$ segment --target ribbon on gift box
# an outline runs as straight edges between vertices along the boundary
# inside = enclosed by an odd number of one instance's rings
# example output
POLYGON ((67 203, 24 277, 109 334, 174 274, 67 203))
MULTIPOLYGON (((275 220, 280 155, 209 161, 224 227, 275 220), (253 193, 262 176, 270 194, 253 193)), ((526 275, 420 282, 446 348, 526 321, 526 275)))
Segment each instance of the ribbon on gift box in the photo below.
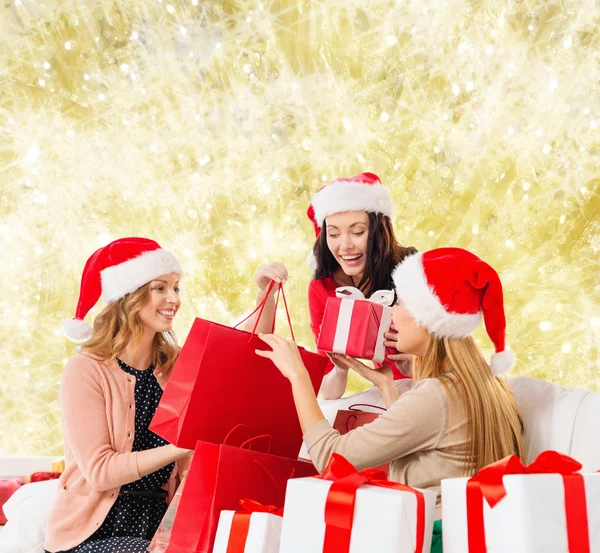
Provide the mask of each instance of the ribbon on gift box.
POLYGON ((414 494, 417 500, 417 517, 415 553, 422 553, 425 536, 425 501, 423 493, 406 485, 389 481, 385 472, 370 468, 359 471, 341 455, 334 452, 324 472, 320 475, 315 477, 333 482, 327 496, 325 508, 325 520, 326 526, 323 549, 323 553, 349 553, 357 490, 364 485, 369 485, 404 491, 414 494))
POLYGON ((390 290, 381 290, 375 291, 367 300, 362 291, 355 287, 345 286, 336 288, 336 297, 343 299, 364 300, 390 307, 394 300, 394 291, 390 290))
POLYGON ((577 472, 583 467, 579 462, 563 454, 553 451, 543 451, 530 465, 524 465, 516 455, 510 456, 482 468, 476 475, 469 479, 467 486, 467 512, 469 553, 485 553, 487 549, 485 538, 483 507, 484 498, 492 508, 507 495, 503 482, 503 476, 508 475, 543 474, 561 474, 563 481, 565 496, 565 506, 569 553, 590 553, 585 486, 583 476, 577 472))
POLYGON ((272 514, 276 516, 283 516, 283 507, 279 508, 272 505, 265 506, 258 502, 250 499, 241 499, 240 504, 243 510, 235 512, 232 521, 226 553, 244 553, 249 530, 251 515, 254 513, 265 513, 272 514))
MULTIPOLYGON (((392 320, 391 312, 388 307, 394 302, 394 292, 389 290, 379 290, 375 292, 367 299, 358 288, 346 286, 336 288, 336 297, 345 301, 340 302, 335 330, 331 329, 325 341, 332 346, 328 351, 347 352, 347 344, 354 342, 353 332, 361 334, 365 331, 364 325, 359 323, 358 325, 353 324, 353 311, 358 308, 356 301, 365 301, 375 304, 377 308, 368 307, 374 313, 377 326, 377 333, 374 339, 372 361, 379 363, 384 361, 385 356, 384 333, 389 330, 392 320)), ((364 305, 359 308, 364 310, 364 305)))

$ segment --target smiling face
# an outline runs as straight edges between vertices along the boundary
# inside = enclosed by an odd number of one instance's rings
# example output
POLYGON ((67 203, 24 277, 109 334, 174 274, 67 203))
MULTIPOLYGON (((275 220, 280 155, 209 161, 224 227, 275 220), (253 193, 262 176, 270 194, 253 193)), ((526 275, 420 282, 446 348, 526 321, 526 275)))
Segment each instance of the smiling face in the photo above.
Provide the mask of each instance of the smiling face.
POLYGON ((180 306, 179 287, 179 275, 175 273, 171 273, 155 278, 150 284, 150 296, 147 303, 138 313, 140 319, 146 330, 155 333, 162 333, 172 330, 173 320, 180 306))
POLYGON ((327 246, 345 274, 352 277, 359 282, 365 271, 369 229, 369 217, 366 212, 358 211, 352 211, 331 215, 326 218, 327 236, 327 246))

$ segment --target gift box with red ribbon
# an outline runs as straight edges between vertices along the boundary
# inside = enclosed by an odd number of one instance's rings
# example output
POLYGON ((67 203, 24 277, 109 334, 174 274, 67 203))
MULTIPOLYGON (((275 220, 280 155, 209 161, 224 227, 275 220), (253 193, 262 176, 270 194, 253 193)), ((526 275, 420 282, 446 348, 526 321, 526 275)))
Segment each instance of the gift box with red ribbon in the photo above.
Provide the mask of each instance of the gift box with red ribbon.
POLYGON ((213 553, 279 553, 282 522, 283 508, 278 508, 272 505, 265 506, 258 502, 248 499, 239 501, 243 510, 234 511, 226 510, 221 512, 213 549, 213 553))
POLYGON ((581 464, 569 457, 554 451, 547 451, 540 454, 532 464, 526 466, 514 455, 483 468, 474 477, 442 480, 443 553, 600 553, 600 474, 580 474, 581 464))
POLYGON ((323 351, 344 354, 381 363, 385 360, 387 351, 384 344, 385 340, 384 333, 389 331, 392 321, 391 306, 394 296, 392 291, 385 290, 377 291, 368 300, 358 288, 348 287, 341 287, 336 289, 336 297, 327 298, 321 329, 317 343, 317 348, 323 351))
POLYGON ((374 469, 358 470, 339 454, 333 454, 327 467, 321 476, 290 480, 287 487, 280 553, 430 553, 436 493, 428 490, 421 490, 387 480, 387 473, 374 469))

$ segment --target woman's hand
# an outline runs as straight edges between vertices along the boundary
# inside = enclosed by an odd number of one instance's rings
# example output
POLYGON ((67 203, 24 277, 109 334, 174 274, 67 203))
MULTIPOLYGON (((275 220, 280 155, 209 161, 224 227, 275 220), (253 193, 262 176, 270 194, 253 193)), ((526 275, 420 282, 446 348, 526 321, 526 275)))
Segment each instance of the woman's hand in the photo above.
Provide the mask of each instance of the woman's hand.
MULTIPOLYGON (((273 262, 262 267, 256 272, 255 277, 256 282, 262 293, 266 292, 271 281, 284 284, 288 279, 288 273, 286 267, 281 263, 273 262)), ((275 292, 277 287, 273 287, 273 292, 275 292)))
POLYGON ((292 341, 273 334, 264 334, 260 333, 258 337, 273 349, 269 350, 255 350, 255 353, 260 356, 271 359, 276 366, 284 376, 290 380, 293 380, 308 374, 301 357, 296 343, 292 341))
POLYGON ((332 353, 327 353, 328 358, 329 358, 336 368, 341 371, 346 372, 348 371, 350 367, 341 360, 337 359, 333 356, 337 355, 332 353))
POLYGON ((379 388, 384 387, 389 385, 393 385, 393 376, 391 368, 389 365, 384 365, 378 369, 373 369, 367 366, 355 358, 341 354, 331 354, 336 362, 342 364, 348 368, 353 370, 379 388))
MULTIPOLYGON (((404 376, 411 376, 410 372, 410 368, 412 365, 412 361, 413 355, 399 352, 395 354, 389 354, 385 357, 389 360, 392 361, 404 376), (407 367, 409 368, 407 373, 407 367)), ((394 332, 388 332, 384 333, 385 340, 384 344, 386 347, 390 347, 398 351, 397 345, 398 337, 398 333, 395 327, 392 324, 391 329, 394 332)))

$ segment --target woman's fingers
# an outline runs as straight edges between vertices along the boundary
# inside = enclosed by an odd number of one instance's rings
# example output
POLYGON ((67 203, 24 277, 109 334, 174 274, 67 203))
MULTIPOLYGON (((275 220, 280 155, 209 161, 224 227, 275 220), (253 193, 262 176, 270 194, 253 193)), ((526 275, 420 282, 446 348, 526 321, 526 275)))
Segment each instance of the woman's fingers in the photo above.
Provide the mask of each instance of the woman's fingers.
POLYGON ((262 341, 266 343, 272 347, 278 343, 277 336, 273 334, 269 334, 259 333, 258 336, 262 341))
POLYGON ((351 368, 359 370, 369 370, 371 369, 355 358, 350 356, 345 356, 344 354, 343 358, 345 361, 351 368))
POLYGON ((283 282, 287 281, 288 277, 288 273, 286 267, 281 263, 276 263, 276 272, 283 282))

